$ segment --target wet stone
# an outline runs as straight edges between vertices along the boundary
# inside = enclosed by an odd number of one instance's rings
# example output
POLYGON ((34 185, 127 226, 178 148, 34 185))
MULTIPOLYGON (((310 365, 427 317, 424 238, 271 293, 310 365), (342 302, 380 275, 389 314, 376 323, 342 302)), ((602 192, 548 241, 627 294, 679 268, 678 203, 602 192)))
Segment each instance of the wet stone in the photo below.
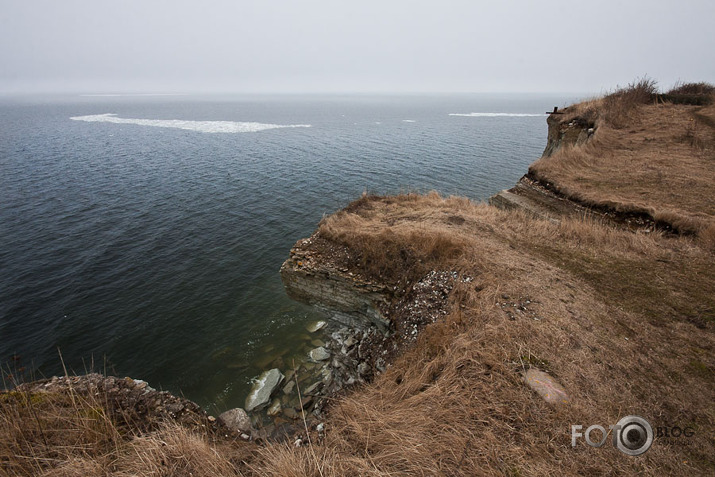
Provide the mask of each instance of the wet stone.
POLYGON ((280 400, 281 399, 275 398, 272 402, 271 406, 268 408, 267 413, 268 416, 274 416, 278 415, 281 411, 282 408, 280 400))
POLYGON ((270 401, 271 394, 280 384, 285 376, 277 369, 274 368, 261 374, 253 386, 250 393, 246 399, 245 408, 248 413, 258 409, 265 407, 270 401))
POLYGON ((283 388, 283 390, 282 390, 284 394, 291 394, 293 391, 295 385, 295 381, 289 381, 283 388))
POLYGON ((312 360, 317 361, 323 361, 329 358, 331 354, 326 348, 322 347, 318 347, 310 351, 309 355, 312 360))
POLYGON ((304 392, 305 395, 311 395, 320 389, 318 388, 322 386, 322 381, 318 381, 307 388, 304 392))
POLYGON ((306 330, 310 332, 311 333, 313 333, 323 328, 326 324, 326 322, 321 320, 322 321, 317 321, 310 323, 306 326, 306 330))

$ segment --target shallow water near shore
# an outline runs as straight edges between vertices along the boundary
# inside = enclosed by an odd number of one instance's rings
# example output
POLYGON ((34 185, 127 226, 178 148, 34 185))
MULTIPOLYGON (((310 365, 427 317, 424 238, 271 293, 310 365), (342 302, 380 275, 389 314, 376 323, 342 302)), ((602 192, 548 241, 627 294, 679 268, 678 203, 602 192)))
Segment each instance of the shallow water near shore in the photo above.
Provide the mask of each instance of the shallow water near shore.
POLYGON ((242 405, 253 377, 280 358, 286 367, 317 338, 304 327, 322 316, 285 296, 278 271, 295 241, 312 233, 323 215, 336 211, 365 191, 382 194, 432 190, 482 200, 513 185, 542 152, 546 142, 545 112, 577 99, 567 95, 436 95, 386 96, 348 96, 120 97, 0 98, 0 270, 0 361, 6 373, 37 377, 62 373, 58 347, 68 368, 78 373, 92 369, 146 380, 154 387, 182 395, 215 412, 242 405))

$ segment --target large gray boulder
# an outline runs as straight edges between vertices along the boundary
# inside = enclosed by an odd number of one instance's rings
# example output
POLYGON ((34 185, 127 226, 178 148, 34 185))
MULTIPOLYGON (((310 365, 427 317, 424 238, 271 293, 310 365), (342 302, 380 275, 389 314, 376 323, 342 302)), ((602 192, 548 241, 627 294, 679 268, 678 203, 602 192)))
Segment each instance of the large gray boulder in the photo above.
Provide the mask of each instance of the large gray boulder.
POLYGON ((259 410, 266 406, 270 401, 271 396, 275 389, 280 385, 284 378, 284 376, 276 367, 261 374, 258 379, 253 385, 251 391, 247 397, 245 403, 245 410, 248 412, 259 410))

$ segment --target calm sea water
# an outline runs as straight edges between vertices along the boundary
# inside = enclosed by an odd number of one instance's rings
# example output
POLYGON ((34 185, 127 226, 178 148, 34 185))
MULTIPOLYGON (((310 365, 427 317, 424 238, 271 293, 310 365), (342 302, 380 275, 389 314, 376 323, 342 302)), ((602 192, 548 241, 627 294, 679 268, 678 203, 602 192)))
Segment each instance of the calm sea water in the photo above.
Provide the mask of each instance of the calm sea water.
POLYGON ((148 380, 152 386, 182 394, 214 411, 242 405, 253 377, 258 374, 266 351, 293 346, 315 312, 286 298, 277 270, 297 239, 310 235, 323 215, 335 211, 366 191, 383 194, 433 190, 482 200, 501 189, 510 187, 542 153, 546 140, 545 111, 574 99, 566 96, 494 96, 486 95, 384 96, 253 96, 247 97, 142 96, 38 98, 0 98, 0 362, 7 373, 23 366, 36 377, 62 373, 59 349, 68 368, 79 373, 92 369, 148 380))

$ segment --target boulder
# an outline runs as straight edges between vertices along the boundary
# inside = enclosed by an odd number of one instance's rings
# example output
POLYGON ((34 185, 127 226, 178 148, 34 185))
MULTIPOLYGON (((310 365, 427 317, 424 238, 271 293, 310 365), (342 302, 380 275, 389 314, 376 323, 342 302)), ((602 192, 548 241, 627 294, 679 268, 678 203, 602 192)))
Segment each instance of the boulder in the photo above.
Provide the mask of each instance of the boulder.
POLYGON ((267 405, 270 401, 270 398, 275 389, 280 385, 284 378, 284 376, 278 369, 274 368, 261 374, 258 379, 253 385, 251 391, 246 399, 245 406, 246 411, 250 412, 261 409, 267 405))
POLYGON ((219 415, 218 420, 222 422, 227 427, 233 431, 240 433, 246 433, 250 434, 252 430, 251 420, 245 410, 241 408, 234 408, 219 415))
POLYGON ((309 352, 309 356, 311 360, 316 361, 322 361, 327 360, 330 356, 330 352, 325 348, 321 346, 314 349, 309 352))
POLYGON ((535 391, 547 402, 551 404, 564 404, 569 401, 569 397, 564 389, 555 379, 545 372, 533 368, 528 370, 524 374, 524 379, 527 385, 535 391))

